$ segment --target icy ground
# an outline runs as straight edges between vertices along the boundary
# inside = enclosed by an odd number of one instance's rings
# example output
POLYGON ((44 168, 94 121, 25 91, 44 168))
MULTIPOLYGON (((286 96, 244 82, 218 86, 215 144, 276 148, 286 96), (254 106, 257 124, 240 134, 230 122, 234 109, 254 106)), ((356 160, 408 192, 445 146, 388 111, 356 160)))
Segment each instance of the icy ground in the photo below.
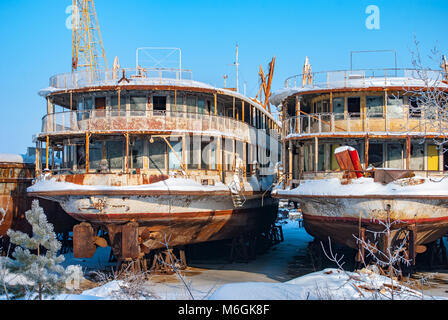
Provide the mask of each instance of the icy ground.
MULTIPOLYGON (((358 272, 347 272, 333 268, 328 268, 315 272, 311 269, 300 269, 298 273, 290 270, 292 260, 298 256, 306 256, 308 243, 314 239, 306 233, 305 228, 299 228, 298 220, 286 220, 283 229, 285 241, 277 245, 248 263, 228 263, 225 258, 227 251, 222 253, 222 259, 196 261, 187 270, 182 272, 182 279, 175 275, 150 275, 148 280, 137 277, 118 280, 105 277, 102 281, 95 283, 85 280, 81 288, 69 294, 47 297, 47 299, 66 300, 115 300, 138 299, 187 300, 191 299, 200 300, 343 300, 349 299, 362 300, 392 299, 391 286, 395 287, 393 299, 423 299, 428 300, 445 298, 441 296, 426 294, 401 285, 384 276, 377 274, 374 269, 364 269, 358 272)), ((108 263, 110 248, 99 248, 92 259, 75 259, 72 253, 65 254, 66 260, 63 265, 78 264, 82 266, 86 276, 93 270, 115 268, 115 263, 108 263)))

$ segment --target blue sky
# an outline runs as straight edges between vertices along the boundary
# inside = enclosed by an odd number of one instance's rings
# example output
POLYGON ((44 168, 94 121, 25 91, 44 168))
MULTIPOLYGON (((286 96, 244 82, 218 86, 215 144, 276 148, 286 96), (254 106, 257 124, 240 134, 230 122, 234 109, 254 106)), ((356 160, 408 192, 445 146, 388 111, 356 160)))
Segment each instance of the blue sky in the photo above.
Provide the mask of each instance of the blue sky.
MULTIPOLYGON (((119 57, 121 66, 135 67, 135 50, 139 47, 182 47, 183 68, 193 69, 193 79, 218 86, 224 86, 223 74, 228 74, 228 86, 235 85, 235 69, 228 65, 234 63, 235 43, 239 43, 240 57, 240 86, 247 82, 247 95, 254 96, 258 90, 258 68, 261 63, 265 69, 272 56, 276 56, 276 65, 273 84, 273 89, 281 88, 286 77, 300 73, 305 57, 309 55, 313 71, 346 69, 350 68, 350 51, 363 50, 396 50, 398 55, 398 67, 411 67, 410 50, 414 48, 414 33, 420 42, 420 50, 428 55, 435 44, 442 53, 448 54, 447 26, 448 0, 433 0, 419 1, 411 0, 391 1, 365 0, 253 1, 203 1, 95 0, 96 7, 106 52, 110 65, 115 56, 119 57), (369 15, 364 12, 368 5, 376 5, 380 10, 380 30, 368 30, 364 23, 369 15)), ((46 111, 45 100, 37 95, 38 90, 48 86, 48 79, 52 75, 71 71, 71 31, 64 25, 69 15, 65 12, 72 0, 1 0, 0 5, 0 37, 2 45, 0 52, 1 115, 0 120, 0 153, 24 153, 27 147, 32 145, 32 135, 40 131, 42 117, 46 111)), ((355 56, 353 68, 382 67, 394 67, 393 54, 355 56)))

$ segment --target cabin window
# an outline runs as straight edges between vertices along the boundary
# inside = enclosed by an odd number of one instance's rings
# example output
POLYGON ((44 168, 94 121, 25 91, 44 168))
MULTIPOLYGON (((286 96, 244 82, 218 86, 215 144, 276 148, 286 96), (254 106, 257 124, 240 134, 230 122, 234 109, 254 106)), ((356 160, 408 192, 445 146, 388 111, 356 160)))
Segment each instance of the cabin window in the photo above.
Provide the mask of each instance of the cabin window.
POLYGON ((360 97, 350 97, 348 98, 347 99, 347 103, 348 113, 349 113, 351 118, 359 118, 360 116, 360 97))
POLYGON ((372 165, 374 167, 378 168, 382 168, 384 164, 383 153, 383 143, 370 143, 369 145, 368 158, 368 165, 372 165))
POLYGON ((383 97, 381 96, 366 96, 366 113, 368 118, 382 118, 383 116, 383 97))
POLYGON ((131 115, 136 116, 138 116, 145 115, 147 103, 147 97, 145 96, 130 96, 130 107, 131 115))
POLYGON ((329 111, 329 103, 327 99, 326 101, 324 101, 322 102, 322 106, 323 110, 321 110, 325 113, 328 113, 329 111))
POLYGON ((196 113, 196 97, 192 96, 187 96, 186 102, 187 108, 187 112, 190 113, 196 113))
POLYGON ((394 96, 388 96, 387 99, 387 114, 388 118, 393 119, 399 119, 403 118, 403 100, 402 96, 401 98, 394 96))
POLYGON ((170 97, 170 110, 173 112, 183 112, 184 110, 184 97, 179 95, 175 96, 173 95, 171 96, 170 97))
MULTIPOLYGON (((118 114, 119 105, 118 104, 118 95, 116 95, 111 97, 111 104, 112 116, 117 116, 118 114)), ((126 96, 122 95, 120 97, 120 115, 125 115, 126 113, 126 104, 127 104, 126 100, 126 96)))
POLYGON ((425 158, 424 151, 424 144, 416 143, 412 143, 411 146, 410 170, 424 170, 424 162, 425 158))
POLYGON ((341 146, 338 144, 332 144, 330 149, 331 151, 330 168, 333 171, 335 171, 339 169, 340 168, 336 158, 335 153, 334 153, 337 148, 341 146))
POLYGON ((324 166, 325 160, 325 146, 324 144, 320 144, 318 147, 318 166, 317 170, 319 171, 323 171, 325 170, 324 166))
POLYGON ((182 152, 183 154, 182 145, 182 139, 180 138, 172 137, 168 140, 172 148, 169 148, 169 169, 172 170, 178 170, 182 169, 181 160, 182 162, 182 152))
POLYGON ((207 104, 206 111, 207 114, 211 114, 213 113, 211 105, 211 101, 209 100, 207 100, 207 104))
POLYGON ((149 168, 152 169, 156 169, 160 171, 165 169, 166 167, 165 160, 165 156, 167 151, 167 147, 165 141, 164 141, 160 138, 153 138, 150 142, 148 146, 148 151, 149 168))
POLYGON ((101 165, 101 162, 103 158, 103 143, 101 142, 97 142, 93 143, 89 143, 89 166, 90 168, 95 170, 100 169, 101 165))
POLYGON ((201 147, 201 137, 199 136, 190 136, 192 137, 187 136, 186 138, 187 154, 187 165, 188 169, 197 169, 199 168, 201 147))
POLYGON ((167 109, 167 97, 165 96, 153 96, 153 111, 158 112, 165 112, 167 109))
POLYGON ((339 120, 344 119, 345 100, 344 98, 334 98, 333 101, 333 111, 335 119, 335 120, 339 120))
POLYGON ((309 172, 312 171, 313 171, 314 163, 314 145, 309 144, 304 146, 304 170, 309 172))
POLYGON ((206 169, 215 170, 216 168, 216 152, 217 148, 216 139, 212 137, 202 137, 201 146, 201 169, 206 169))
POLYGON ((399 169, 403 169, 403 144, 397 143, 388 143, 387 146, 387 167, 390 168, 399 169))
POLYGON ((77 169, 81 169, 85 168, 86 160, 85 145, 77 145, 76 148, 76 161, 77 169))
POLYGON ((224 160, 223 167, 227 169, 225 170, 231 171, 233 166, 233 150, 234 146, 233 145, 234 141, 230 139, 224 138, 224 149, 223 147, 224 157, 223 155, 224 160))
POLYGON ((199 97, 197 105, 198 107, 198 113, 200 114, 204 114, 205 103, 204 99, 200 98, 199 97))
POLYGON ((106 144, 106 148, 107 158, 110 170, 111 169, 123 169, 124 159, 124 142, 122 141, 107 141, 106 144))
POLYGON ((136 139, 130 144, 131 169, 137 169, 137 168, 141 169, 143 168, 144 160, 144 146, 145 140, 141 139, 136 139))
POLYGON ((421 107, 418 102, 418 98, 413 96, 412 96, 410 97, 409 98, 409 117, 414 118, 421 118, 422 113, 421 111, 421 107))

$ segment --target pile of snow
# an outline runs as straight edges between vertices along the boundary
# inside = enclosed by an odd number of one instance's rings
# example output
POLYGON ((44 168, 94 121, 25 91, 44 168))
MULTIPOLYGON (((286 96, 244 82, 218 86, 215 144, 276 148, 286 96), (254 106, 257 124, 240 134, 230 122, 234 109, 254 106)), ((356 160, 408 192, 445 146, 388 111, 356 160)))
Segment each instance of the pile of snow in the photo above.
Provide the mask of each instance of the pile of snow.
POLYGON ((379 275, 371 270, 364 269, 359 272, 347 272, 336 269, 326 269, 321 271, 312 273, 292 280, 284 283, 273 283, 253 282, 237 283, 224 285, 213 293, 209 300, 388 300, 392 299, 403 300, 423 300, 446 299, 442 297, 434 297, 425 295, 418 291, 411 289, 396 282, 387 277, 379 275))
POLYGON ((361 178, 352 180, 350 184, 342 184, 340 179, 336 178, 316 180, 304 180, 297 188, 288 190, 275 189, 273 193, 282 196, 287 196, 310 195, 321 196, 325 195, 332 196, 345 196, 350 195, 354 196, 375 195, 408 195, 412 196, 421 195, 448 196, 448 179, 443 179, 439 181, 435 181, 421 176, 417 176, 409 179, 398 180, 385 185, 378 182, 374 182, 374 178, 361 178), (423 183, 417 184, 412 183, 413 179, 415 181, 423 181, 423 183))
MULTIPOLYGON (((361 270, 357 272, 347 272, 339 269, 329 268, 282 283, 270 282, 245 282, 225 284, 218 288, 209 296, 208 300, 393 300, 447 300, 443 297, 426 295, 419 291, 410 288, 377 273, 374 268, 361 270)), ((80 295, 72 294, 59 295, 53 298, 60 300, 101 300, 134 299, 160 299, 157 294, 152 294, 150 290, 151 286, 148 286, 148 291, 140 296, 132 297, 126 294, 126 283, 121 280, 114 280, 101 286, 83 291, 80 295)))

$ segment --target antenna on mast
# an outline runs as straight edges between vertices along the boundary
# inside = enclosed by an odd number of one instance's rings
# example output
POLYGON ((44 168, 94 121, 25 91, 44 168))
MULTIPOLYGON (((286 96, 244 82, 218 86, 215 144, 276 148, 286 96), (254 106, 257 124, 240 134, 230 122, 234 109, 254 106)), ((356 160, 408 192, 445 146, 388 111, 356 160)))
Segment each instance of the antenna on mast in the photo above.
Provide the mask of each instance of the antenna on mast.
POLYGON ((107 70, 107 61, 105 51, 103 46, 101 34, 94 4, 94 0, 73 0, 73 29, 72 34, 73 38, 72 49, 72 71, 87 70, 92 73, 98 70, 107 70))
POLYGON ((236 68, 236 92, 239 92, 239 58, 239 47, 237 42, 236 45, 236 59, 234 63, 229 66, 235 66, 236 68))

